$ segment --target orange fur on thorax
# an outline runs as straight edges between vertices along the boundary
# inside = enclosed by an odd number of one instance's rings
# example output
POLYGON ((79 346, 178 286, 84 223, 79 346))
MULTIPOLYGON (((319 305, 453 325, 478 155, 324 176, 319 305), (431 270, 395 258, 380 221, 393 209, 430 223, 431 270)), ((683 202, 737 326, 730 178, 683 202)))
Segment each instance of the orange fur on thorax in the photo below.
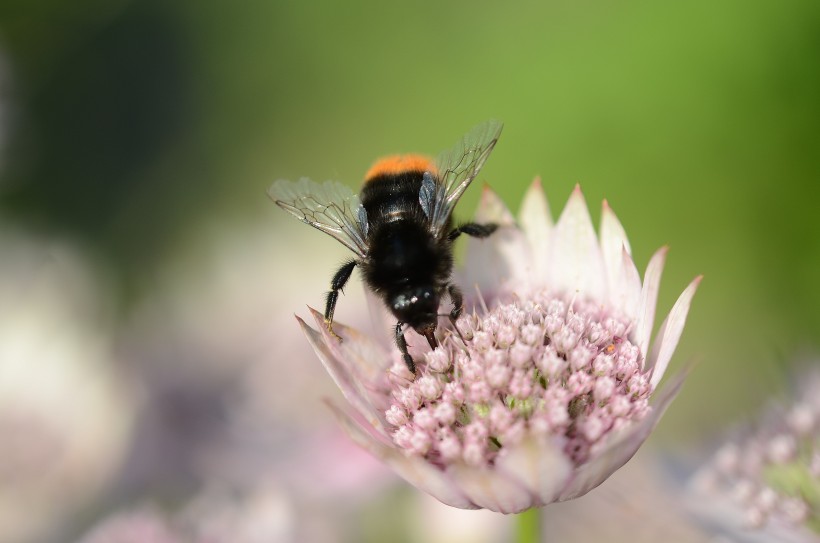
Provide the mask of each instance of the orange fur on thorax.
POLYGON ((365 175, 365 183, 379 176, 386 175, 394 175, 406 172, 413 171, 420 172, 429 171, 433 173, 437 173, 435 166, 431 159, 422 155, 412 154, 406 154, 404 155, 394 155, 382 158, 375 162, 365 175))

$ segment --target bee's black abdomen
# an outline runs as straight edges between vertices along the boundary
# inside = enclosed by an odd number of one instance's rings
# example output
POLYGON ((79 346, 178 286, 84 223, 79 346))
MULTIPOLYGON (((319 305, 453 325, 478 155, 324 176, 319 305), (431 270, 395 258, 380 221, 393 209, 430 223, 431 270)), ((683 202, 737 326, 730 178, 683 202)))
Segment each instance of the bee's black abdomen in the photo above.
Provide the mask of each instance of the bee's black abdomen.
POLYGON ((433 282, 440 261, 442 257, 435 241, 427 230, 426 226, 415 221, 403 219, 402 220, 388 221, 371 225, 369 260, 371 264, 369 278, 373 285, 379 287, 412 283, 419 281, 433 282))

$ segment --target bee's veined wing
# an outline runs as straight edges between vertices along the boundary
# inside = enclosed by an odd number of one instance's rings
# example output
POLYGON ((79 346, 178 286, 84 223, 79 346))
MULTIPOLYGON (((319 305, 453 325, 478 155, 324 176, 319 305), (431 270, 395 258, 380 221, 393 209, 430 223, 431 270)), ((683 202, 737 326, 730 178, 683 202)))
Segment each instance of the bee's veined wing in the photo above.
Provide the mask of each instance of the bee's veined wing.
POLYGON ((503 125, 500 121, 491 120, 478 125, 469 132, 451 149, 440 154, 436 161, 438 172, 437 179, 431 171, 424 174, 419 201, 431 222, 431 228, 434 235, 439 236, 459 199, 483 166, 499 138, 503 125))
POLYGON ((298 182, 278 180, 268 189, 268 194, 278 206, 286 210, 300 220, 326 233, 333 237, 357 254, 359 258, 364 258, 367 251, 367 235, 368 225, 366 212, 358 197, 349 187, 334 181, 327 181, 321 184, 302 177, 298 182))

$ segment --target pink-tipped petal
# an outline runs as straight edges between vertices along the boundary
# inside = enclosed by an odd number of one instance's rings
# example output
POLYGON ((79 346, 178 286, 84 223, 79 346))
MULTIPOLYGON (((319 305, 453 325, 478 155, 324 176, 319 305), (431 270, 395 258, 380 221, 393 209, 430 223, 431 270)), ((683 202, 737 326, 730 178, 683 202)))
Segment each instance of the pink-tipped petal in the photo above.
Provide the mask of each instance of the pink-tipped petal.
POLYGON ((472 467, 462 463, 450 465, 447 472, 470 501, 482 508, 507 514, 520 512, 533 506, 534 498, 525 486, 512 478, 504 475, 489 467, 472 467))
POLYGON ((679 297, 658 332, 652 352, 649 358, 647 369, 652 370, 651 384, 655 388, 662 378, 680 339, 692 299, 703 277, 702 274, 693 280, 679 297))
POLYGON ((638 315, 640 306, 641 290, 641 283, 639 273, 631 257, 624 247, 622 248, 621 259, 621 288, 619 292, 612 294, 611 298, 616 305, 621 308, 630 321, 634 322, 638 315))
POLYGON ((570 461, 559 447, 550 442, 546 436, 536 436, 532 435, 527 437, 520 443, 512 447, 497 459, 496 468, 500 471, 507 474, 525 486, 532 493, 536 505, 545 505, 553 502, 564 487, 571 475, 573 467, 570 461))
POLYGON ((346 399, 364 419, 387 439, 389 439, 383 418, 383 408, 379 406, 374 406, 368 397, 368 393, 363 387, 361 382, 355 378, 329 347, 323 336, 304 322, 301 318, 296 317, 312 348, 346 399))
POLYGON ((480 201, 474 217, 475 222, 484 223, 494 223, 500 226, 516 226, 515 218, 501 199, 489 185, 484 185, 480 201))
POLYGON ((484 296, 492 297, 500 291, 519 285, 527 280, 527 269, 522 263, 528 259, 527 243, 523 233, 515 224, 514 218, 501 200, 489 187, 485 187, 475 218, 477 223, 494 223, 500 226, 489 238, 481 239, 470 238, 468 241, 464 268, 459 282, 467 294, 474 292, 476 284, 484 296))
MULTIPOLYGON (((617 217, 605 199, 603 205, 600 232, 600 243, 607 275, 608 284, 609 300, 617 309, 634 319, 636 311, 637 299, 633 301, 632 297, 635 293, 627 287, 632 286, 628 277, 630 265, 634 266, 631 261, 631 249, 625 232, 617 217), (624 253, 629 261, 625 262, 624 253)), ((640 291, 640 282, 638 282, 638 296, 640 291)))
POLYGON ((656 307, 661 277, 667 253, 669 248, 665 246, 657 250, 650 260, 646 270, 639 303, 637 324, 633 336, 643 356, 646 357, 655 316, 656 307))
POLYGON ((328 402, 337 419, 352 440, 388 465, 400 476, 421 490, 433 496, 444 504, 463 509, 477 509, 478 507, 467 498, 445 472, 435 467, 423 459, 415 456, 406 456, 394 447, 384 444, 370 433, 347 412, 328 402))
POLYGON ((557 290, 569 293, 577 293, 598 301, 605 301, 607 288, 603 259, 594 228, 580 187, 576 186, 553 231, 550 246, 551 286, 557 290))
POLYGON ((340 337, 341 341, 331 335, 325 323, 323 314, 309 307, 310 311, 315 323, 327 346, 346 367, 348 371, 358 380, 365 380, 369 382, 375 382, 383 376, 385 369, 390 365, 390 354, 380 345, 367 335, 358 330, 349 327, 337 321, 333 322, 333 332, 340 337))
POLYGON ((602 212, 600 230, 600 239, 605 261, 608 265, 612 265, 613 269, 619 266, 621 249, 626 249, 627 253, 631 255, 631 248, 625 231, 616 215, 605 199, 602 208, 602 212))
POLYGON ((553 227, 553 223, 546 196, 543 190, 540 178, 536 178, 528 190, 524 197, 519 215, 520 223, 528 242, 531 255, 532 275, 531 281, 537 285, 542 286, 546 283, 549 260, 549 249, 550 233, 553 227))
POLYGON ((613 434, 609 436, 607 444, 586 463, 577 468, 574 477, 568 486, 562 491, 558 501, 564 501, 582 496, 599 485, 631 459, 653 430, 672 401, 680 390, 689 371, 684 371, 674 377, 660 393, 650 412, 643 419, 619 434, 613 434))

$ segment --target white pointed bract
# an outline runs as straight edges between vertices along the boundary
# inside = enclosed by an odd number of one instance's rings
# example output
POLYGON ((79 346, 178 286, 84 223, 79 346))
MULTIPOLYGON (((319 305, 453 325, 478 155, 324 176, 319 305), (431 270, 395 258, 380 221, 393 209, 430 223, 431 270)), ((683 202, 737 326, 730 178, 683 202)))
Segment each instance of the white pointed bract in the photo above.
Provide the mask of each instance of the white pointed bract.
POLYGON ((493 221, 503 225, 490 239, 469 241, 464 269, 455 280, 468 293, 477 292, 472 308, 457 321, 460 335, 442 325, 439 329, 439 345, 434 351, 408 335, 418 374, 411 376, 395 349, 387 350, 368 336, 339 324, 333 325, 342 342, 328 334, 321 315, 314 311, 315 328, 300 320, 309 341, 350 405, 331 407, 350 436, 411 483, 448 505, 511 513, 581 496, 601 483, 635 454, 681 386, 683 374, 650 401, 681 336, 688 309, 701 277, 696 278, 683 293, 659 331, 650 355, 648 348, 666 248, 661 249, 652 259, 642 286, 624 229, 605 202, 599 237, 595 232, 581 191, 577 187, 556 224, 552 223, 540 182, 535 181, 525 197, 518 225, 497 196, 486 188, 475 221, 493 221))

